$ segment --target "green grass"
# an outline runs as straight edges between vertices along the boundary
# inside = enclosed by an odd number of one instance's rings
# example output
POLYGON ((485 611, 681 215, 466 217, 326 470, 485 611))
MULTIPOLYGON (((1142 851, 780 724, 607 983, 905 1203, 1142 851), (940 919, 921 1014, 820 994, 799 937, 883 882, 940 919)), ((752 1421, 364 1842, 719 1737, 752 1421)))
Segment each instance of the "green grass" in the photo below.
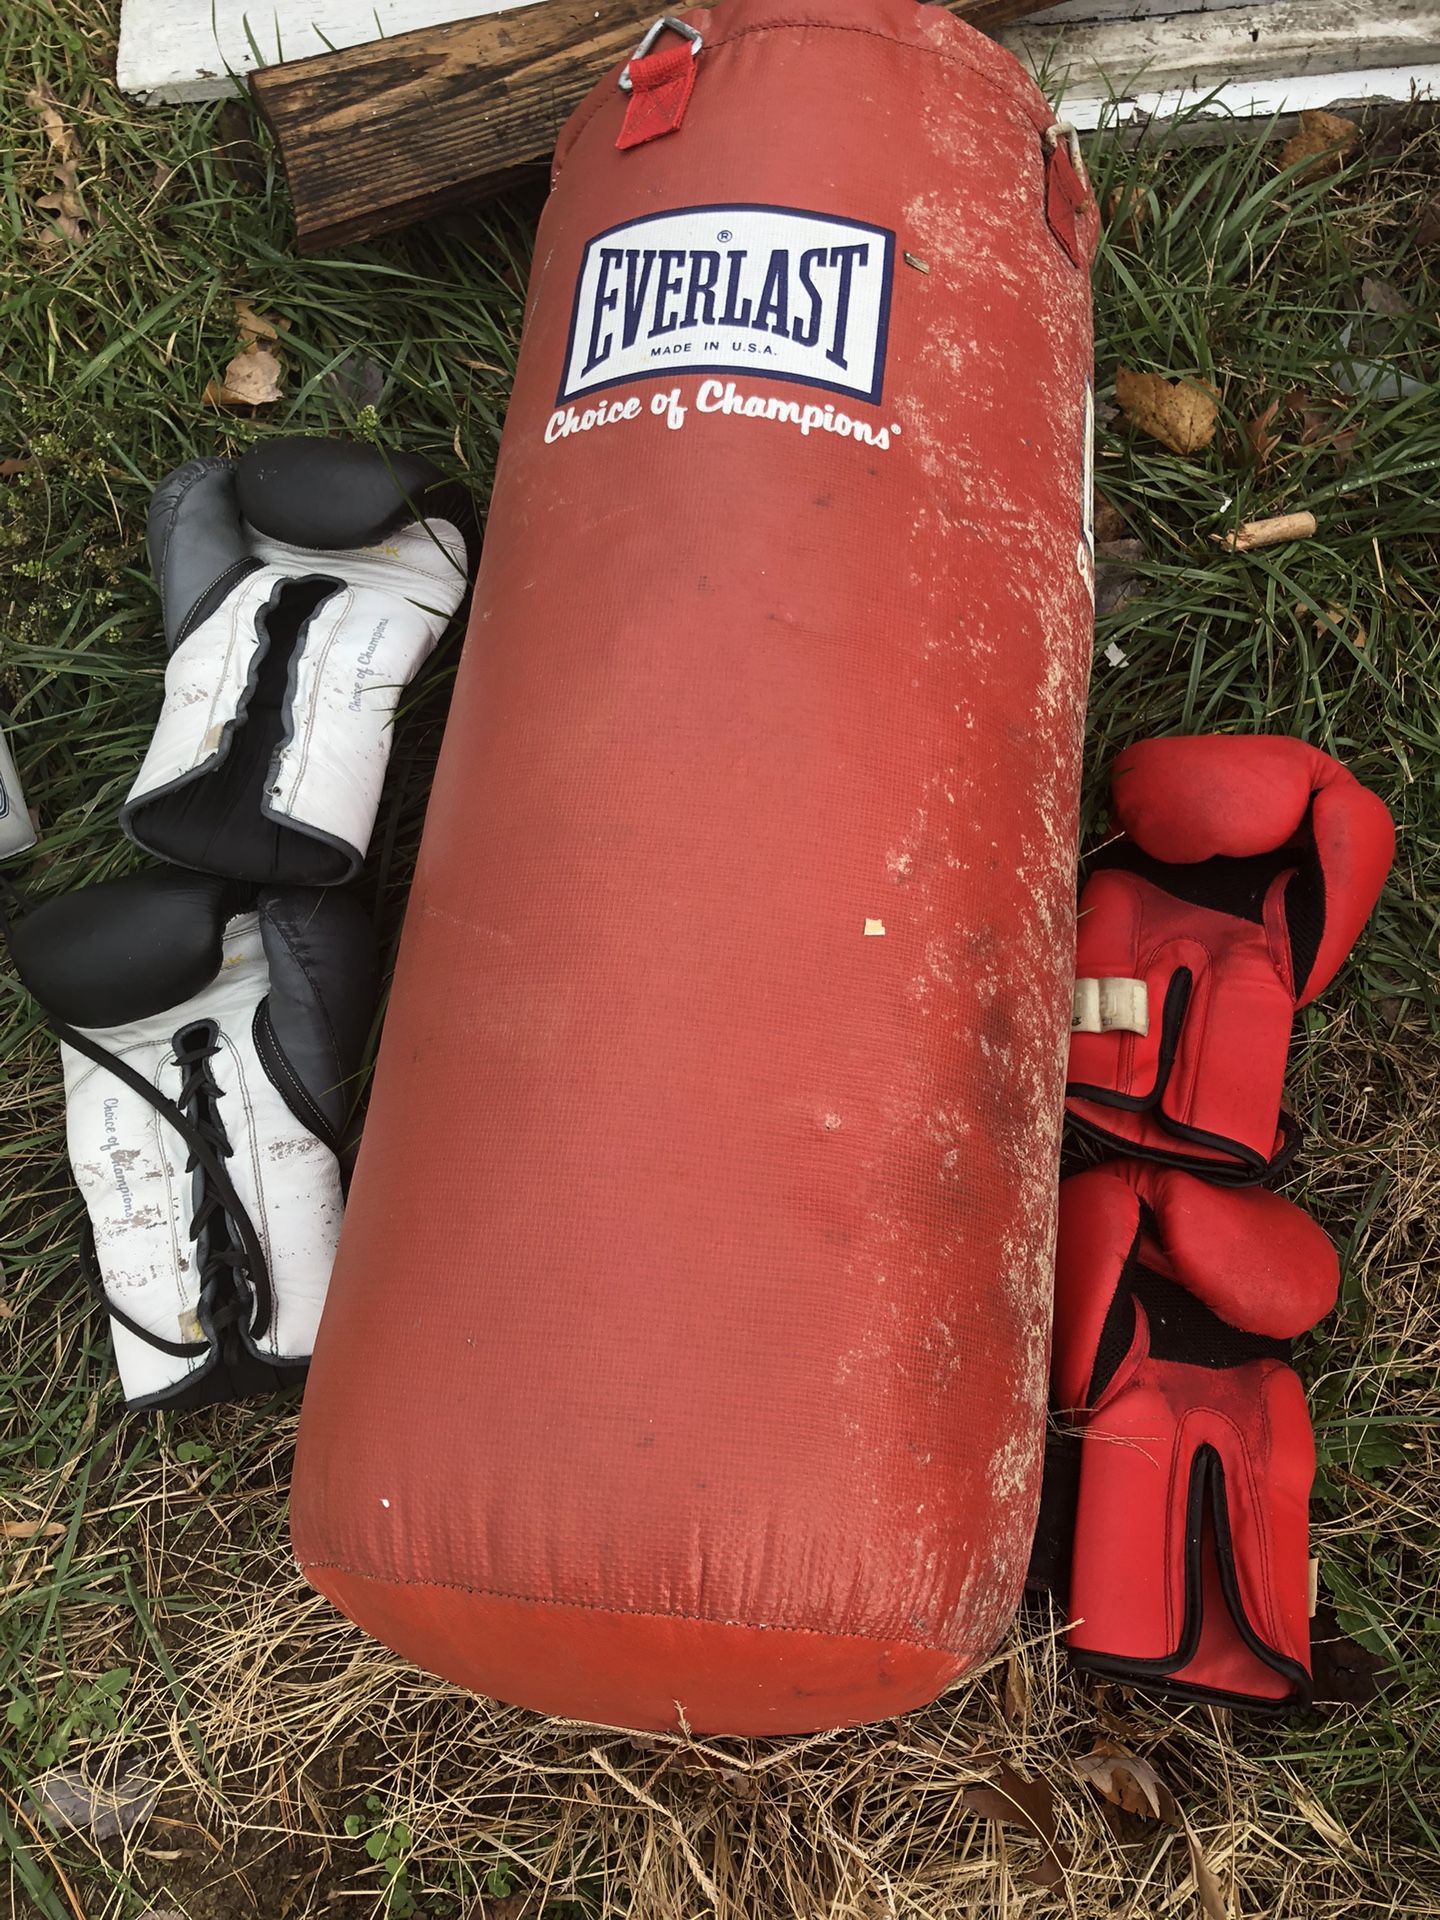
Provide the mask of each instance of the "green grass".
MULTIPOLYGON (((283 1525, 294 1408, 250 1405, 170 1421, 122 1415, 101 1325, 75 1277, 76 1202, 65 1167, 56 1053, 23 994, 0 980, 4 1075, 0 1099, 0 1518, 42 1529, 0 1550, 0 1904, 20 1914, 133 1920, 151 1906, 210 1916, 517 1911, 673 1917, 706 1910, 708 1880, 726 1913, 782 1916, 1185 1913, 1194 1903, 1185 1837, 1165 1826, 1117 1836, 1071 1764, 1103 1737, 1147 1755, 1172 1790, 1238 1912, 1275 1915, 1439 1914, 1440 1504, 1434 1223, 1440 1204, 1437 834, 1440 830, 1440 411, 1434 388, 1402 400, 1348 393, 1334 372, 1347 322, 1366 329, 1365 352, 1422 379, 1437 367, 1436 274, 1409 241, 1419 207, 1440 189, 1440 136, 1421 130, 1364 147, 1342 177, 1309 184, 1277 174, 1273 144, 1091 143, 1098 192, 1142 197, 1136 231, 1113 234, 1097 268, 1098 485, 1143 546, 1134 598, 1101 625, 1090 727, 1086 820, 1099 831, 1105 763, 1122 743, 1155 731, 1277 729, 1337 752, 1392 805, 1401 833, 1394 877, 1358 955, 1298 1030, 1293 1085, 1310 1144, 1291 1191, 1318 1212, 1346 1257, 1342 1305, 1304 1350, 1321 1458, 1315 1529, 1322 1584, 1343 1631, 1389 1664, 1382 1696, 1274 1728, 1081 1687, 1033 1619, 992 1668, 908 1723, 778 1747, 635 1741, 562 1727, 464 1698, 365 1642, 298 1582, 283 1525), (26 1826, 25 1783, 46 1765, 80 1756, 147 1769, 168 1789, 139 1847, 90 1846, 26 1826), (1222 426, 1205 454, 1174 457, 1105 414, 1119 364, 1213 382, 1222 426), (993 1770, 992 1754, 1052 1786, 1074 1865, 1059 1891, 1029 1884, 1033 1847, 964 1811, 960 1788, 993 1770), (1317 538, 1244 558, 1209 538, 1243 519, 1298 506, 1318 513, 1317 538), (1415 309, 1410 320, 1358 318, 1364 277, 1391 281, 1415 309), (1276 400, 1279 443, 1263 471, 1249 456, 1244 426, 1276 400), (1325 437, 1302 443, 1304 406, 1325 413, 1325 437), (1027 1701, 1004 1711, 1006 1660, 1027 1701)), ((281 431, 352 431, 426 452, 485 498, 518 341, 533 197, 321 261, 295 257, 284 188, 268 150, 238 148, 215 108, 136 112, 105 81, 113 23, 97 0, 56 8, 22 0, 0 22, 6 119, 0 455, 34 463, 0 485, 0 546, 6 565, 0 698, 44 840, 10 875, 36 892, 77 885, 130 864, 114 822, 157 710, 162 658, 142 533, 149 490, 178 461, 281 431), (284 321, 285 399, 256 419, 219 414, 201 396, 235 350, 234 298, 284 321), (26 94, 43 76, 77 137, 89 232, 78 245, 50 235, 35 199, 51 185, 44 135, 26 94)), ((456 653, 454 637, 408 698, 366 884, 384 940, 395 939, 456 653)))

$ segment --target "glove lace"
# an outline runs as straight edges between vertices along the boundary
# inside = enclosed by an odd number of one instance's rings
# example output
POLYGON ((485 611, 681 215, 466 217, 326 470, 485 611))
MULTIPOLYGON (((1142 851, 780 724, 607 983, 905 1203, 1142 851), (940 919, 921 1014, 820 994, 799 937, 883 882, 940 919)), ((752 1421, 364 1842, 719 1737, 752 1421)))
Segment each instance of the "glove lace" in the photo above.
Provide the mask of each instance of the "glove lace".
POLYGON ((195 1129, 184 1170, 199 1175, 188 1237, 196 1245, 201 1299, 206 1322, 217 1334, 248 1321, 254 1304, 243 1284, 249 1265, 245 1252, 234 1240, 225 1203, 200 1155, 207 1146, 214 1155, 229 1159, 234 1151, 217 1106, 225 1096, 210 1065, 222 1045, 214 1023, 197 1023, 174 1036, 174 1058, 183 1075, 177 1103, 195 1129))

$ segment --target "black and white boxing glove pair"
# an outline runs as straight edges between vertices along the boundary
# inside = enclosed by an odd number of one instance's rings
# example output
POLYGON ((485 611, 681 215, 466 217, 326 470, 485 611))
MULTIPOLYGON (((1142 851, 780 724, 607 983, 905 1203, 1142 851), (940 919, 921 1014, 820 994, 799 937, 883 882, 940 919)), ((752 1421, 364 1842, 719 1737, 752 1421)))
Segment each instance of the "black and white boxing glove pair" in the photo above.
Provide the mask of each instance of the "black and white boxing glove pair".
POLYGON ((13 962, 62 1041, 70 1161, 90 1215, 86 1264, 107 1308, 123 1390, 131 1407, 193 1406, 270 1391, 301 1378, 311 1353, 338 1240, 359 1080, 376 994, 376 962, 368 915, 348 894, 326 890, 359 870, 375 820, 399 695, 439 639, 466 591, 464 537, 437 509, 439 476, 427 461, 333 440, 272 440, 236 461, 193 460, 163 481, 152 502, 148 534, 170 652, 161 718, 120 820, 133 842, 171 864, 44 901, 8 927, 13 962))

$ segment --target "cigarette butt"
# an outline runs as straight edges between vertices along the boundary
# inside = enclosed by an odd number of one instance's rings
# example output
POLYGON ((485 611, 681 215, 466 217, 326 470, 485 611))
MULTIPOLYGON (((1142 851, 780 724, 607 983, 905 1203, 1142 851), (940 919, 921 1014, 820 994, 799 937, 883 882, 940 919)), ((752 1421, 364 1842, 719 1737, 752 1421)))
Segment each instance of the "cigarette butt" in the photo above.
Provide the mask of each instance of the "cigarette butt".
POLYGON ((1245 523, 1231 534, 1210 536, 1213 540, 1233 551, 1245 552, 1314 536, 1317 529, 1316 517, 1308 510, 1245 523))

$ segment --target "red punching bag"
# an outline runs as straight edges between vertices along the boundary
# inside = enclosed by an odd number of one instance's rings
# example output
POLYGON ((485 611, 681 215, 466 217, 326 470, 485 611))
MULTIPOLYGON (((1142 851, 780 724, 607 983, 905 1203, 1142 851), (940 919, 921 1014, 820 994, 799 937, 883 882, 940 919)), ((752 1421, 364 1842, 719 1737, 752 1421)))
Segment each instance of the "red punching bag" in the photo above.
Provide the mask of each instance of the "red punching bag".
POLYGON ((1043 1440, 1058 1145, 1072 968, 1078 761, 1091 632, 1089 255, 1096 223, 1075 148, 1013 59, 947 14, 904 0, 834 0, 802 14, 776 0, 726 0, 595 89, 566 126, 537 243, 526 326, 471 622, 427 822, 358 1170, 305 1402, 294 1487, 294 1546, 310 1581, 380 1641, 463 1686, 552 1713, 627 1726, 764 1734, 883 1718, 925 1701, 993 1647, 1016 1607, 1034 1525, 1043 1440))

